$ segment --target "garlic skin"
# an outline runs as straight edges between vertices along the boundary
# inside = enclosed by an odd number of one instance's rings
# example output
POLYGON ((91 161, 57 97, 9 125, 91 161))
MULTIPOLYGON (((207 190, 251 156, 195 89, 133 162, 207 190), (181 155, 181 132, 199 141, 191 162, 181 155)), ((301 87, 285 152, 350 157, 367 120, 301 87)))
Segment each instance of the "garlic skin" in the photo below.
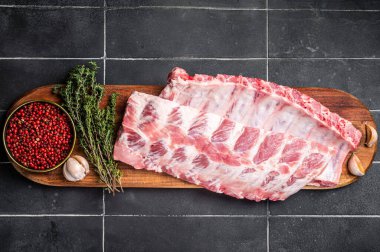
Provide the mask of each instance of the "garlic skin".
POLYGON ((77 155, 74 155, 67 160, 63 167, 63 174, 65 178, 69 181, 73 181, 73 182, 82 180, 89 172, 89 165, 86 159, 81 156, 77 155))
POLYGON ((366 140, 365 145, 370 148, 376 143, 378 139, 378 135, 376 129, 371 126, 367 124, 365 124, 366 136, 366 140))
POLYGON ((365 173, 364 168, 359 158, 354 154, 353 153, 348 162, 348 168, 351 174, 355 175, 356 176, 363 176, 365 173))

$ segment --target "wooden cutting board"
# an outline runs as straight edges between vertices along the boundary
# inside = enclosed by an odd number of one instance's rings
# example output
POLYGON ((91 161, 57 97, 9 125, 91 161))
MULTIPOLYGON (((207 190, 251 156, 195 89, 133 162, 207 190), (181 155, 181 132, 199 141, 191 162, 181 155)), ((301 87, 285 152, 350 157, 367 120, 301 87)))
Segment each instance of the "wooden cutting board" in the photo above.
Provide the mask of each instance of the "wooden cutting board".
MULTIPOLYGON (((376 128, 375 123, 368 109, 355 97, 341 90, 326 88, 295 88, 298 90, 314 98, 334 112, 351 121, 363 134, 362 140, 360 146, 356 152, 366 170, 370 167, 376 152, 377 144, 370 148, 365 147, 363 143, 365 138, 365 122, 376 128)), ((199 186, 188 183, 165 174, 161 174, 153 172, 141 170, 136 170, 126 164, 120 163, 119 167, 123 172, 122 183, 123 187, 167 188, 198 188, 199 186)), ((35 182, 51 186, 91 187, 104 187, 104 184, 100 182, 93 168, 85 179, 79 182, 70 182, 65 180, 62 174, 62 167, 47 173, 34 173, 26 171, 12 163, 15 168, 25 177, 35 182)), ((117 102, 117 123, 120 124, 124 111, 127 99, 133 91, 137 91, 155 95, 159 95, 164 86, 150 85, 105 85, 105 98, 102 105, 105 105, 109 94, 115 92, 119 94, 117 102)), ((59 98, 51 93, 53 85, 39 87, 27 93, 14 104, 10 111, 26 101, 35 100, 47 100, 60 102, 59 98)), ((348 185, 352 183, 359 178, 350 174, 347 169, 347 159, 344 164, 342 173, 339 184, 336 188, 348 185)), ((77 143, 73 154, 83 155, 80 150, 77 143)), ((322 189, 320 188, 307 186, 303 189, 322 189)))

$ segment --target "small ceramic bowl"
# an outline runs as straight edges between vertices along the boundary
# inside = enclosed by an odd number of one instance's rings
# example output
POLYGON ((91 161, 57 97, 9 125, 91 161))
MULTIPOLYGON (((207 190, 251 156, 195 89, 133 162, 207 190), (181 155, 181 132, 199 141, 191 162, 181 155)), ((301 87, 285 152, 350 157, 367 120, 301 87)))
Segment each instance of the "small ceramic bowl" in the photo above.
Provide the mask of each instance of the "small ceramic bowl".
POLYGON ((31 100, 33 101, 28 101, 20 105, 14 109, 13 109, 11 113, 7 116, 3 131, 3 144, 7 154, 8 158, 10 158, 13 163, 22 168, 25 170, 32 172, 42 173, 51 171, 57 168, 66 162, 66 161, 71 155, 73 151, 75 144, 76 140, 76 136, 75 125, 72 118, 64 108, 55 102, 43 100, 31 100), (53 167, 47 169, 41 170, 39 170, 27 167, 22 164, 15 159, 12 155, 10 151, 7 146, 6 139, 6 131, 10 120, 17 111, 26 105, 35 102, 44 103, 48 103, 53 105, 58 108, 65 113, 68 117, 70 121, 71 129, 73 137, 72 136, 72 141, 71 145, 72 145, 68 154, 63 160, 53 167))

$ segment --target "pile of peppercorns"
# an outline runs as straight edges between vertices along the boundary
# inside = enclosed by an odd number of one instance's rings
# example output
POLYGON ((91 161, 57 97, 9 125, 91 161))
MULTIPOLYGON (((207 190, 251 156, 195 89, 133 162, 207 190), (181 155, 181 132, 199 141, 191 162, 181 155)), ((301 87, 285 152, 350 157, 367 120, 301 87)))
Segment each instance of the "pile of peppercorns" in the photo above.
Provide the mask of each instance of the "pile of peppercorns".
POLYGON ((73 131, 69 117, 65 112, 55 105, 45 102, 34 102, 26 104, 16 111, 10 119, 7 125, 6 134, 6 144, 10 153, 14 159, 26 167, 37 170, 43 170, 51 168, 57 165, 67 157, 73 144, 73 131))

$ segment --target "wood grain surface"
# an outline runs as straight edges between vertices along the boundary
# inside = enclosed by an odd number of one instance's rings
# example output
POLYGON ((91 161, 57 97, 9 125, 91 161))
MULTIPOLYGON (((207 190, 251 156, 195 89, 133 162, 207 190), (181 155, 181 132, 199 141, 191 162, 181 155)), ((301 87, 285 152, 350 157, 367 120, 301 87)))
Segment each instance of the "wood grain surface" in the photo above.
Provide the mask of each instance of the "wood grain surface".
MULTIPOLYGON (((375 123, 368 109, 355 97, 343 91, 329 88, 295 88, 298 90, 316 99, 332 111, 349 120, 362 132, 363 136, 359 147, 355 152, 362 162, 366 170, 370 167, 376 152, 377 145, 376 144, 371 148, 364 147, 365 133, 365 122, 376 128, 375 123)), ((123 172, 122 183, 123 187, 167 188, 198 188, 199 186, 191 184, 165 174, 142 170, 137 170, 123 163, 119 163, 119 167, 123 172)), ((85 179, 79 182, 70 182, 65 180, 62 174, 62 167, 47 173, 35 173, 26 171, 12 163, 15 168, 25 177, 35 182, 51 186, 91 187, 104 187, 104 184, 100 182, 93 168, 90 172, 85 179)), ((119 95, 117 99, 117 124, 119 127, 125 108, 126 102, 131 93, 135 91, 156 95, 160 93, 164 86, 150 85, 105 85, 105 96, 102 102, 103 107, 106 103, 108 96, 115 91, 119 95)), ((60 102, 59 98, 51 93, 53 85, 49 85, 40 87, 29 92, 12 105, 10 112, 19 105, 27 101, 40 99, 52 101, 60 102)), ((355 176, 351 175, 347 169, 347 158, 346 158, 339 184, 336 188, 348 185, 359 179, 355 176)), ((77 144, 73 153, 83 155, 77 144)), ((308 186, 303 189, 323 189, 321 188, 308 186)))

